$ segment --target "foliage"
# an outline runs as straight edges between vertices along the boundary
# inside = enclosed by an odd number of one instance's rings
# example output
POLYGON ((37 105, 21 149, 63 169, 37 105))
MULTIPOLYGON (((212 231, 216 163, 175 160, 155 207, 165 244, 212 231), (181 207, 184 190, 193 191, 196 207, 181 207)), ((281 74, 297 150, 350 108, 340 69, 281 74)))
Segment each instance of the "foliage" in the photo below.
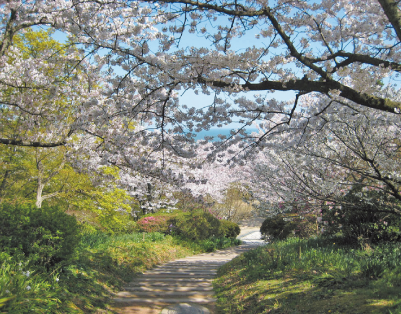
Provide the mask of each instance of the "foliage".
POLYGON ((290 214, 286 217, 290 218, 295 226, 294 233, 294 235, 300 238, 308 238, 312 236, 316 236, 318 232, 317 230, 318 226, 316 220, 316 215, 312 213, 307 213, 309 214, 299 215, 290 214))
POLYGON ((114 182, 110 182, 110 186, 107 188, 99 188, 92 191, 91 195, 93 198, 92 202, 88 205, 88 209, 93 211, 98 215, 97 219, 101 226, 109 233, 121 233, 133 231, 135 228, 135 224, 131 212, 131 207, 126 202, 129 198, 125 190, 116 187, 114 182))
POLYGON ((170 214, 159 214, 157 215, 148 215, 141 218, 137 221, 137 225, 138 225, 140 231, 145 232, 160 232, 165 234, 169 234, 171 232, 173 225, 172 225, 174 217, 170 214))
POLYGON ((268 311, 280 313, 291 313, 295 312, 308 313, 382 313, 386 312, 397 313, 401 310, 401 294, 398 288, 401 284, 399 259, 401 255, 401 243, 388 243, 370 247, 359 248, 349 244, 342 245, 337 242, 338 238, 312 238, 303 240, 291 238, 284 241, 278 241, 245 253, 222 266, 218 272, 218 277, 214 282, 214 287, 218 297, 217 306, 220 313, 264 313, 268 311), (371 299, 376 300, 372 304, 371 299))
POLYGON ((58 207, 49 207, 37 208, 33 205, 25 204, 24 205, 0 203, 0 245, 2 249, 12 255, 17 255, 22 252, 29 261, 31 266, 60 267, 59 263, 66 263, 74 254, 75 248, 79 241, 79 229, 78 224, 75 218, 64 213, 62 209, 58 207))
POLYGON ((5 257, 4 252, 0 258, 0 312, 13 314, 24 313, 57 313, 60 305, 59 295, 61 291, 59 287, 57 275, 48 274, 42 275, 30 269, 28 263, 23 260, 19 260, 9 257, 5 257))
POLYGON ((322 220, 317 218, 321 216, 321 215, 309 201, 304 199, 293 199, 289 202, 281 202, 275 205, 270 203, 265 213, 270 216, 263 222, 260 230, 263 236, 270 239, 276 239, 277 236, 281 240, 282 240, 288 237, 291 233, 295 236, 301 238, 307 238, 318 235, 320 234, 318 221, 322 220))
POLYGON ((137 275, 161 263, 193 254, 212 251, 234 245, 238 245, 238 241, 222 238, 214 238, 195 242, 183 237, 174 237, 160 233, 109 234, 101 231, 89 232, 83 235, 78 250, 78 258, 63 269, 60 275, 59 285, 64 289, 63 307, 69 306, 71 313, 74 309, 78 312, 94 313, 98 309, 104 309, 108 308, 112 294, 130 281, 137 275))
POLYGON ((111 298, 115 292, 125 285, 138 274, 159 264, 175 259, 197 253, 208 252, 238 244, 237 240, 222 238, 213 238, 195 242, 183 237, 173 237, 158 233, 110 234, 99 230, 93 231, 84 227, 84 232, 76 249, 76 258, 63 265, 57 274, 53 269, 50 274, 43 268, 32 269, 29 262, 23 254, 10 256, 5 252, 0 253, 0 312, 17 314, 22 313, 95 313, 102 310, 109 310, 111 298))
POLYGON ((180 235, 192 240, 204 240, 209 238, 222 236, 234 238, 239 234, 240 230, 238 224, 227 221, 218 219, 212 214, 203 210, 197 210, 185 212, 176 210, 172 213, 159 213, 145 216, 138 220, 137 223, 140 231, 147 232, 160 232, 167 234, 180 235))
POLYGON ((373 243, 384 241, 399 241, 401 238, 401 217, 387 210, 387 206, 392 202, 391 206, 399 206, 399 201, 389 197, 387 193, 375 190, 363 191, 361 186, 356 186, 344 196, 341 206, 333 206, 330 209, 327 205, 323 213, 323 221, 326 221, 326 234, 331 235, 340 232, 349 241, 367 241, 373 243))
POLYGON ((187 212, 182 213, 176 217, 175 224, 176 229, 176 233, 185 237, 192 240, 202 240, 207 239, 213 236, 219 237, 223 233, 220 229, 220 221, 211 214, 207 212, 200 210, 195 211, 187 212))
POLYGON ((232 238, 236 238, 240 233, 240 228, 238 224, 227 220, 220 220, 221 227, 220 225, 221 233, 225 236, 223 237, 232 238))
POLYGON ((222 237, 218 237, 212 236, 212 237, 202 240, 200 240, 194 241, 194 247, 199 247, 201 251, 208 252, 213 252, 213 251, 227 248, 238 245, 242 242, 239 240, 234 238, 222 237))
POLYGON ((57 203, 65 204, 71 213, 75 215, 83 223, 90 223, 109 233, 127 233, 134 232, 137 228, 132 211, 134 206, 134 198, 129 195, 125 189, 118 187, 119 179, 119 172, 115 167, 111 167, 102 166, 90 175, 86 172, 81 171, 79 174, 74 172, 68 175, 77 181, 72 189, 72 193, 64 194, 62 199, 57 203), (68 197, 67 201, 63 198, 68 197))
MULTIPOLYGON (((398 13, 400 2, 393 0, 349 0, 310 2, 304 1, 243 2, 239 11, 237 2, 167 0, 162 3, 127 1, 105 3, 92 1, 82 3, 27 0, 22 7, 13 1, 5 2, 0 9, 2 20, 0 54, 2 61, 0 84, 1 113, 0 144, 46 148, 64 146, 88 158, 84 162, 76 156, 71 157, 80 168, 93 170, 100 165, 114 165, 133 178, 130 192, 139 194, 143 203, 150 194, 139 188, 139 174, 171 185, 182 183, 199 194, 202 187, 205 195, 226 190, 229 180, 221 180, 225 168, 224 178, 244 179, 233 168, 221 167, 225 159, 243 168, 252 164, 242 158, 282 150, 265 163, 271 168, 262 183, 276 187, 269 197, 281 198, 285 194, 304 194, 322 200, 327 196, 337 196, 343 188, 347 190, 354 176, 366 178, 366 185, 387 189, 401 200, 399 181, 399 113, 401 108, 399 86, 396 81, 401 68, 400 59, 401 18, 398 13), (233 121, 240 123, 228 135, 220 136, 220 141, 204 147, 205 156, 190 165, 184 159, 200 154, 193 133, 216 127, 231 126, 233 121), (180 96, 180 89, 191 95, 204 94, 196 107, 190 108, 180 96), (67 33, 68 43, 62 44, 48 40, 55 30, 67 33), (289 97, 277 99, 268 94, 274 91, 285 91, 289 97), (247 128, 253 124, 257 125, 259 133, 249 134, 247 128), (42 26, 46 36, 31 34, 42 26), (204 169, 208 170, 206 177, 201 174, 204 169)), ((265 193, 272 190, 261 186, 259 194, 265 193)), ((2 179, 11 174, 7 168, 2 179)))
POLYGON ((293 232, 296 227, 295 223, 290 220, 286 220, 284 215, 277 215, 272 217, 267 218, 264 220, 260 229, 261 234, 266 238, 274 240, 279 240, 286 239, 289 235, 293 233, 293 232))
MULTIPOLYGON (((213 207, 217 212, 219 216, 229 221, 238 222, 246 218, 250 217, 254 209, 252 205, 252 197, 248 187, 239 183, 239 179, 237 178, 238 182, 230 184, 223 194, 224 196, 222 200, 216 203, 213 207)), ((220 180, 231 181, 226 177, 224 178, 220 178, 220 180)), ((227 176, 231 176, 233 178, 232 173, 227 176)), ((225 170, 229 172, 229 169, 225 170)), ((244 178, 242 176, 242 181, 244 178)))

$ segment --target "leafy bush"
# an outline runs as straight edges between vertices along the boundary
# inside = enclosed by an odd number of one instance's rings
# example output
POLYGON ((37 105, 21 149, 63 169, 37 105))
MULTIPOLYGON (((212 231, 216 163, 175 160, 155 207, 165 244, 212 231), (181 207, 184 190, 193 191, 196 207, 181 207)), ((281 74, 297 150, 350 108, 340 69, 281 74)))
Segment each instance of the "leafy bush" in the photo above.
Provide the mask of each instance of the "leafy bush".
POLYGON ((295 214, 289 214, 284 216, 288 219, 291 219, 291 221, 294 226, 294 234, 296 237, 303 238, 308 238, 312 236, 317 234, 317 230, 316 217, 317 216, 312 213, 307 213, 309 214, 301 214, 303 215, 295 214))
POLYGON ((207 239, 213 236, 217 237, 222 236, 222 231, 220 227, 221 225, 219 220, 209 213, 197 210, 199 211, 195 211, 182 213, 176 216, 174 222, 176 229, 176 233, 180 234, 186 237, 191 240, 200 240, 207 239))
POLYGON ((221 222, 211 214, 198 209, 197 211, 186 212, 176 211, 173 213, 166 214, 166 213, 152 215, 143 217, 136 222, 140 232, 160 232, 166 234, 172 234, 181 235, 191 240, 200 240, 207 239, 214 236, 218 237, 222 236, 226 233, 232 237, 237 231, 239 234, 239 228, 234 227, 236 224, 228 222, 223 228, 221 222))
POLYGON ((293 231, 296 227, 295 223, 289 220, 285 220, 283 215, 276 215, 276 216, 265 219, 261 226, 260 231, 263 236, 267 237, 272 240, 282 240, 287 238, 293 231))
POLYGON ((326 233, 330 235, 341 232, 343 237, 349 241, 367 241, 373 243, 377 243, 383 241, 397 241, 401 240, 401 216, 392 213, 386 212, 386 205, 390 202, 397 202, 394 200, 390 200, 386 193, 378 191, 374 191, 363 192, 361 187, 357 186, 348 193, 342 200, 342 205, 329 209, 328 208, 323 211, 323 220, 327 222, 326 233))
POLYGON ((236 238, 240 233, 240 228, 238 224, 230 221, 224 220, 220 220, 221 227, 220 228, 222 233, 224 237, 229 238, 236 238))
POLYGON ((160 232, 165 234, 169 234, 170 233, 170 229, 171 221, 173 218, 173 216, 166 214, 162 214, 164 215, 160 215, 146 216, 141 218, 137 221, 137 225, 139 229, 140 232, 160 232))
POLYGON ((75 217, 67 215, 61 208, 45 206, 41 208, 37 208, 32 205, 14 205, 2 203, 0 206, 0 248, 11 255, 15 255, 22 252, 30 261, 30 265, 44 266, 48 269, 56 264, 71 258, 79 241, 79 228, 75 217))

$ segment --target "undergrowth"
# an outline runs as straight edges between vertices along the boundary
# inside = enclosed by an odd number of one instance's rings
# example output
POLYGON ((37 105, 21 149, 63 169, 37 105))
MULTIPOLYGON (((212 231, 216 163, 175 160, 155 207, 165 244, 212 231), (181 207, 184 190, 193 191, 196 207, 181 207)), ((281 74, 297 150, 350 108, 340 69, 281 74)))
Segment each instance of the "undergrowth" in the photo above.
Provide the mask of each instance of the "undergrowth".
POLYGON ((279 241, 246 253, 223 266, 220 270, 214 284, 218 299, 217 305, 220 313, 401 313, 401 243, 358 247, 339 243, 340 238, 324 239, 320 238, 305 240, 292 238, 285 241, 279 241))
POLYGON ((125 284, 133 279, 135 275, 166 261, 198 253, 211 251, 239 243, 235 240, 216 238, 200 241, 192 241, 159 233, 139 233, 116 235, 110 235, 99 232, 83 234, 77 248, 76 257, 66 266, 56 269, 51 273, 33 271, 26 267, 29 263, 21 255, 11 257, 6 254, 0 255, 0 313, 94 313, 100 310, 108 309, 109 313, 113 313, 109 306, 113 293, 119 290, 125 284))

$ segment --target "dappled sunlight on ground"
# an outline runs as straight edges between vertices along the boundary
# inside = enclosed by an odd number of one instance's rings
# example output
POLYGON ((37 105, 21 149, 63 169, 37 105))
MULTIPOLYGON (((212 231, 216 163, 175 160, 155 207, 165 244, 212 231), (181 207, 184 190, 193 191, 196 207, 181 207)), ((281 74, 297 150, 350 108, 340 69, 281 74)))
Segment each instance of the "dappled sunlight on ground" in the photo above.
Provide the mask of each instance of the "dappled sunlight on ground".
POLYGON ((328 272, 295 269, 283 271, 276 270, 274 271, 266 267, 269 257, 275 258, 270 249, 262 249, 256 254, 241 256, 223 267, 218 273, 219 277, 214 282, 214 286, 218 300, 217 305, 220 313, 234 314, 239 313, 249 314, 256 313, 311 313, 316 314, 323 313, 352 314, 375 313, 397 313, 401 302, 400 291, 393 287, 385 286, 379 281, 371 280, 353 275, 346 277, 334 277, 328 272))

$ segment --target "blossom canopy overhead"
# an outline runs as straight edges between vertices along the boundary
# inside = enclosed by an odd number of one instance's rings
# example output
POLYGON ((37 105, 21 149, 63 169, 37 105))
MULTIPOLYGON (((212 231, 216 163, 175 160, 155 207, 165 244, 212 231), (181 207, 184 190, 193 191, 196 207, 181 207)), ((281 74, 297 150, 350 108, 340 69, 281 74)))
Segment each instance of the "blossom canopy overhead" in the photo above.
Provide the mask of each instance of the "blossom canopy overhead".
POLYGON ((284 0, 232 1, 215 0, 211 1, 173 0, 162 1, 52 0, 0 1, 1 32, 0 53, 0 98, 3 124, 9 127, 0 127, 0 143, 10 145, 49 147, 69 144, 75 135, 93 137, 92 144, 104 152, 100 155, 109 162, 136 165, 149 161, 152 154, 162 153, 163 159, 173 155, 192 157, 194 140, 191 133, 237 122, 242 123, 211 150, 216 154, 245 139, 245 147, 264 147, 286 132, 296 132, 295 140, 323 126, 333 110, 337 119, 342 113, 345 119, 365 108, 397 117, 401 109, 398 79, 401 68, 401 22, 400 3, 394 0, 343 0, 301 1, 284 0), (36 56, 24 57, 19 47, 15 45, 15 37, 33 27, 46 27, 63 32, 69 38, 65 49, 69 54, 56 55, 51 49, 36 56), (189 90, 215 96, 200 109, 180 102, 180 94, 189 90), (274 91, 292 91, 295 97, 291 101, 275 99, 274 91), (250 134, 245 131, 253 123, 262 124, 264 133, 250 134))

